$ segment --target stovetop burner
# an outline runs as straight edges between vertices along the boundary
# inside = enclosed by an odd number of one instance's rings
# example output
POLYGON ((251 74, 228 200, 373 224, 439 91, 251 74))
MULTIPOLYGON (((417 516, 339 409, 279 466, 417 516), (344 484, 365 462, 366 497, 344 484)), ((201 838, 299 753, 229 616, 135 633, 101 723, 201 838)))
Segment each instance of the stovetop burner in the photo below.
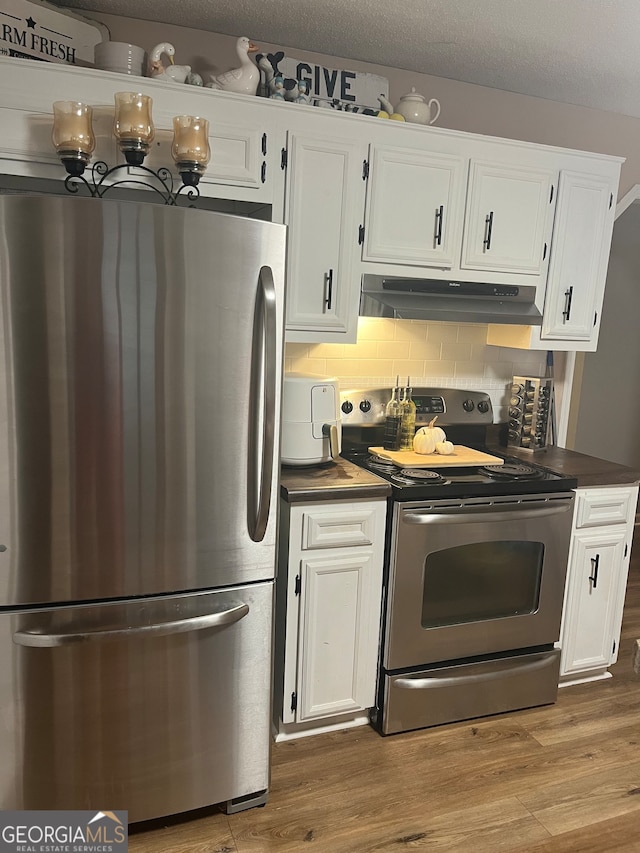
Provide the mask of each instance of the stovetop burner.
POLYGON ((419 469, 403 468, 391 475, 391 480, 402 485, 421 484, 437 485, 447 482, 446 478, 439 472, 427 469, 419 469))
POLYGON ((484 466, 479 469, 482 473, 486 473, 489 477, 499 480, 519 480, 538 479, 545 475, 543 471, 523 463, 511 462, 506 462, 502 465, 492 465, 484 466))
POLYGON ((389 473, 397 472, 398 468, 392 461, 387 458, 374 454, 370 454, 362 460, 358 460, 358 464, 363 464, 364 467, 367 467, 374 471, 379 471, 389 473))

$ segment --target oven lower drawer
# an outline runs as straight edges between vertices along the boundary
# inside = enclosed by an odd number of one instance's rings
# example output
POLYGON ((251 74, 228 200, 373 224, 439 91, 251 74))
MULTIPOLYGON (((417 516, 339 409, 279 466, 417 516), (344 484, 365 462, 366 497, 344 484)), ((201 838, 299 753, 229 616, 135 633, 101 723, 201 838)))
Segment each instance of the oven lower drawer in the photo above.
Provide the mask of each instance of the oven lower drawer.
POLYGON ((529 707, 554 703, 557 697, 560 659, 560 650, 553 649, 500 658, 391 675, 383 674, 383 705, 378 711, 377 726, 383 734, 390 734, 529 707))

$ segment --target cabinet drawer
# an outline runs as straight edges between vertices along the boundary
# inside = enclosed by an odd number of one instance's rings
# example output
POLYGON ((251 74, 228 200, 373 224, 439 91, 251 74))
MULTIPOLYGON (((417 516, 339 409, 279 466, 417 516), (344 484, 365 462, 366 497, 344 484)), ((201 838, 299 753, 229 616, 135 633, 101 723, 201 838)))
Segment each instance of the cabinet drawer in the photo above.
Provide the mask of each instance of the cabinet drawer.
POLYGON ((374 536, 373 526, 375 517, 374 509, 364 509, 359 510, 324 512, 316 511, 303 513, 302 540, 302 550, 344 546, 356 546, 373 544, 374 536))
POLYGON ((592 491, 578 495, 575 526, 579 529, 586 527, 597 526, 620 523, 626 523, 632 513, 632 491, 624 489, 605 489, 592 491))

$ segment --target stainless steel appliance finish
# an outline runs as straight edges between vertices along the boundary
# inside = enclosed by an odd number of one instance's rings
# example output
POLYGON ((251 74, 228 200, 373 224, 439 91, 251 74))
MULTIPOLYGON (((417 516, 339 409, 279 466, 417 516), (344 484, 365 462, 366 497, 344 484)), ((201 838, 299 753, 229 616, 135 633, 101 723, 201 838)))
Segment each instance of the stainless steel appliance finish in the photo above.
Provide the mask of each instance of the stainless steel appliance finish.
POLYGON ((559 635, 574 497, 573 493, 556 493, 548 495, 528 495, 394 504, 393 515, 385 633, 381 682, 384 702, 379 724, 384 734, 554 701, 558 692, 559 656, 552 647, 559 635), (510 652, 508 666, 501 655, 510 652), (406 691, 422 691, 422 698, 406 691))
POLYGON ((365 274, 362 277, 359 314, 363 316, 449 321, 454 322, 482 322, 535 325, 542 325, 542 315, 535 303, 536 287, 531 285, 499 285, 482 282, 467 282, 417 278, 402 278, 365 274))
POLYGON ((414 671, 405 674, 385 675, 382 686, 384 692, 382 730, 385 735, 460 720, 500 713, 508 710, 553 703, 557 696, 560 660, 560 650, 552 649, 525 655, 515 655, 414 671))
POLYGON ((271 611, 275 557, 285 229, 278 225, 202 211, 90 199, 11 196, 0 199, 0 360, 0 474, 0 585, 0 619, 4 625, 2 713, 1 752, 12 757, 1 769, 1 808, 124 808, 135 821, 256 794, 263 802, 267 786, 271 611))
POLYGON ((394 594, 388 600, 387 627, 384 657, 384 668, 395 669, 540 645, 558 640, 574 497, 572 493, 402 503, 395 507, 392 529, 389 582, 394 594))
MULTIPOLYGON (((553 646, 559 636, 576 480, 506 457, 504 465, 480 468, 438 469, 436 454, 431 472, 420 469, 420 479, 384 460, 372 459, 365 448, 379 444, 383 420, 382 400, 387 399, 391 389, 343 391, 343 407, 350 409, 343 421, 344 456, 385 478, 393 486, 389 504, 385 566, 385 606, 378 700, 373 720, 382 733, 386 734, 556 701, 560 658, 553 646), (427 472, 436 476, 422 480, 427 472)), ((453 441, 483 449, 487 428, 492 421, 490 402, 486 393, 417 387, 418 425, 437 414, 453 441)))
POLYGON ((269 755, 270 637, 272 625, 272 584, 268 582, 211 592, 22 611, 0 614, 0 680, 3 702, 3 737, 3 793, 10 787, 18 793, 2 799, 13 808, 56 809, 107 802, 128 811, 131 820, 142 820, 227 800, 266 791, 270 780, 265 756, 269 755))

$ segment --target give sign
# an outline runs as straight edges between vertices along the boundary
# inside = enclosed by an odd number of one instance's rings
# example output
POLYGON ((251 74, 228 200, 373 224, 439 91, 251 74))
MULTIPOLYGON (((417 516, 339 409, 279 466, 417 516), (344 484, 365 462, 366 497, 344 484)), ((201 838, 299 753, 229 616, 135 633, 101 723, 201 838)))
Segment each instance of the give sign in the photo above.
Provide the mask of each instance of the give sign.
POLYGON ((278 63, 279 72, 285 77, 308 82, 309 94, 312 100, 317 99, 329 101, 337 100, 345 104, 350 104, 362 108, 380 109, 378 95, 388 96, 389 88, 388 80, 380 76, 367 73, 334 69, 289 57, 284 57, 278 63))

